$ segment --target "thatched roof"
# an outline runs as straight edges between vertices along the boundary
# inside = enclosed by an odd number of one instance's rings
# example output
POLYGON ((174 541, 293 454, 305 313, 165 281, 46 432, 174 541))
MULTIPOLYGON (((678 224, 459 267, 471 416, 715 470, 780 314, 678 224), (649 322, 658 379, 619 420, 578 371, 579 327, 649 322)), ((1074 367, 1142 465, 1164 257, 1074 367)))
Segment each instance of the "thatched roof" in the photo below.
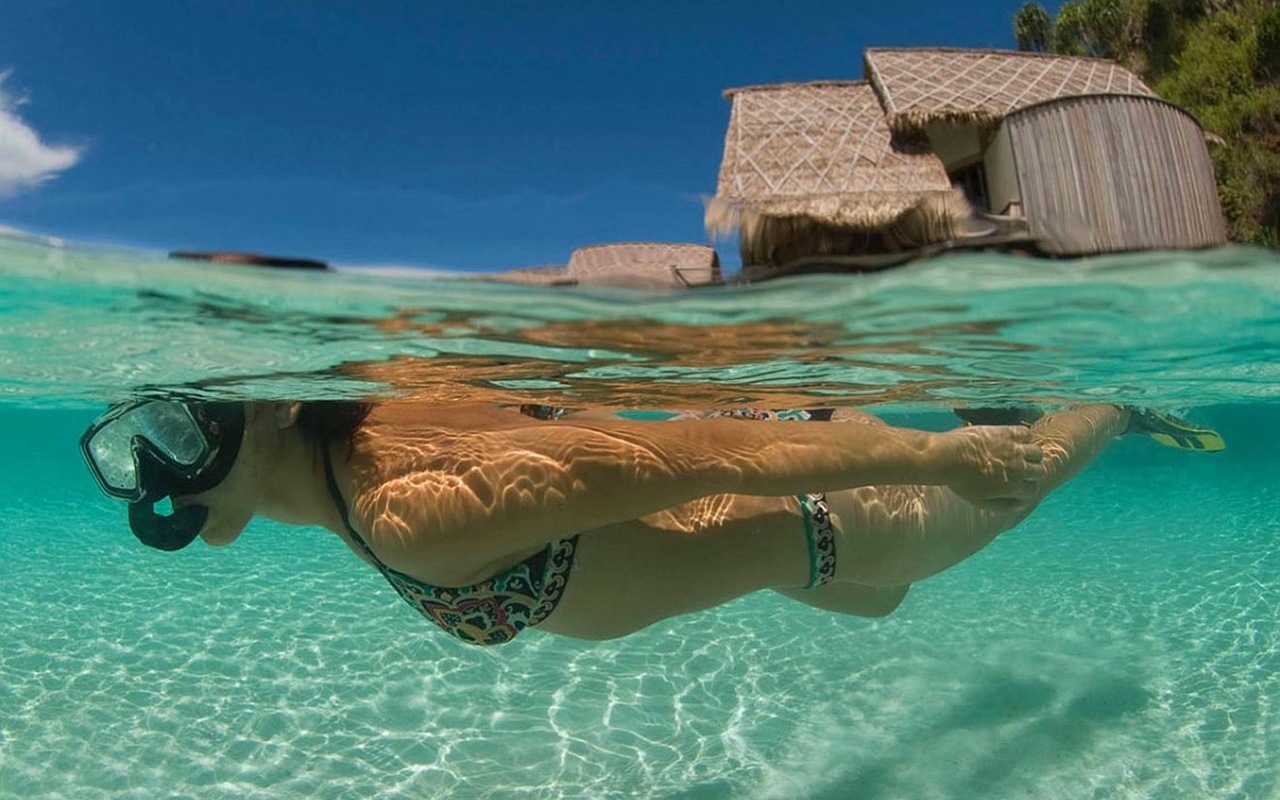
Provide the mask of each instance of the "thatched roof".
POLYGON ((891 222, 929 198, 949 194, 951 186, 942 163, 923 142, 904 141, 892 135, 875 92, 867 81, 772 85, 731 90, 725 93, 733 102, 716 196, 707 209, 707 227, 722 233, 740 224, 744 237, 751 238, 760 218, 803 217, 834 225, 871 229, 891 222))
POLYGON ((676 288, 719 283, 721 277, 718 257, 715 250, 708 245, 664 243, 618 243, 582 247, 573 252, 568 267, 568 277, 583 286, 619 286, 643 288, 676 288))
POLYGON ((871 48, 865 52, 865 73, 877 90, 894 131, 908 131, 935 122, 996 123, 1012 111, 1040 102, 1068 96, 1105 93, 1155 95, 1136 75, 1112 61, 1009 51, 924 48, 871 48))
POLYGON ((576 282, 569 277, 567 269, 564 265, 545 265, 541 266, 517 268, 502 272, 477 274, 472 277, 482 280, 533 285, 558 286, 573 286, 576 282))

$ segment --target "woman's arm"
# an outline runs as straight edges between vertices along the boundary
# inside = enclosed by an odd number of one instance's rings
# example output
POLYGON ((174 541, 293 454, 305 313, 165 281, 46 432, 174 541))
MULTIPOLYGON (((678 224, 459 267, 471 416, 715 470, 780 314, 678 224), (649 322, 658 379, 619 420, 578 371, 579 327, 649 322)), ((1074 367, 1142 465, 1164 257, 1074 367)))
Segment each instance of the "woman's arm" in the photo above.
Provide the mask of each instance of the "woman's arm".
POLYGON ((415 437, 415 470, 388 480, 358 500, 357 511, 372 523, 374 539, 394 547, 424 545, 436 553, 509 555, 562 537, 636 518, 709 495, 728 493, 773 496, 842 489, 875 484, 947 484, 976 502, 1010 503, 1033 492, 1041 455, 1025 429, 978 427, 942 434, 871 425, 747 421, 723 419, 657 422, 569 419, 556 422, 530 421, 488 428, 435 429, 430 437, 415 437))

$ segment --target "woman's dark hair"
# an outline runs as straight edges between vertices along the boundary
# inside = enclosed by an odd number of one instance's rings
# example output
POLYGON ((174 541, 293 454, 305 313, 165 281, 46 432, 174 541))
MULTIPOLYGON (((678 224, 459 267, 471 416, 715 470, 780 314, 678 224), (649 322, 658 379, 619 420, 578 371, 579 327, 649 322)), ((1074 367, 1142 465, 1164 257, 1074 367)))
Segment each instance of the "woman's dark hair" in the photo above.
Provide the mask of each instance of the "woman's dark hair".
POLYGON ((352 401, 307 401, 302 403, 296 423, 297 427, 307 439, 320 442, 346 441, 350 442, 355 433, 373 408, 371 403, 352 401))

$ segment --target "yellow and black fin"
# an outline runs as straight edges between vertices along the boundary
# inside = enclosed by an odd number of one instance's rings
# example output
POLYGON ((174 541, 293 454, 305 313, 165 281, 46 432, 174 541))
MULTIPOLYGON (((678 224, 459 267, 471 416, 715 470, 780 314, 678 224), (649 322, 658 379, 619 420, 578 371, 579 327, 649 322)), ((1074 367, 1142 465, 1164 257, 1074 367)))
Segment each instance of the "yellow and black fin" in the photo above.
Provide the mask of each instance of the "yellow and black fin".
POLYGON ((1129 407, 1131 418, 1127 434, 1133 433, 1146 435, 1162 445, 1177 449, 1205 452, 1219 452, 1226 449, 1225 441, 1220 434, 1213 430, 1196 424, 1167 413, 1149 409, 1129 407))

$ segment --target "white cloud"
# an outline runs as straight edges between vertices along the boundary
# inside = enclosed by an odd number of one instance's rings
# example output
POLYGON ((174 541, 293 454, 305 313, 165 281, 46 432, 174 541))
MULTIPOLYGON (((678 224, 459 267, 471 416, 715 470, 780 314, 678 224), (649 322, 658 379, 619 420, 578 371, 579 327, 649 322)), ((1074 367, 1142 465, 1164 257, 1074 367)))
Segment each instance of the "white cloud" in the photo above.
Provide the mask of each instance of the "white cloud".
POLYGON ((0 197, 9 196, 34 187, 78 163, 82 154, 82 148, 67 146, 53 146, 43 143, 39 136, 16 112, 22 101, 6 92, 3 84, 9 73, 0 71, 0 197))

